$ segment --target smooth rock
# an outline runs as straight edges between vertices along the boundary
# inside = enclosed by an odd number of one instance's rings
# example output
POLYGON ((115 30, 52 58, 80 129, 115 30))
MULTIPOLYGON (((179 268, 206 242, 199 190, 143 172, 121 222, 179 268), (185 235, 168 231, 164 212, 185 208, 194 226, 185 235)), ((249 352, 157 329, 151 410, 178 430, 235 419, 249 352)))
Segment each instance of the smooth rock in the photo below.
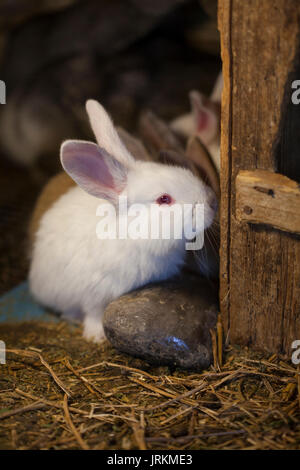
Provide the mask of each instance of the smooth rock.
POLYGON ((125 295, 111 303, 105 311, 103 323, 106 336, 115 348, 121 351, 146 360, 154 364, 176 366, 188 369, 200 370, 208 367, 212 361, 212 350, 210 330, 215 325, 218 311, 218 292, 211 282, 204 279, 187 277, 182 280, 162 283, 158 285, 150 285, 125 295))

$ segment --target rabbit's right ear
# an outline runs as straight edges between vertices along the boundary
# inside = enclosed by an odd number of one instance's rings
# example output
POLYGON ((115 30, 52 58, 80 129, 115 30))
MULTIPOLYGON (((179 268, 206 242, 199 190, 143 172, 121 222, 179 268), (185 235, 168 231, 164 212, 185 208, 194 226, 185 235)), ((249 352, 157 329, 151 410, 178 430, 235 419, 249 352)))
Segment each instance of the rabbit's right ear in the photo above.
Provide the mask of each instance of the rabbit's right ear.
POLYGON ((88 100, 86 103, 86 110, 89 117, 90 123, 99 146, 105 149, 108 153, 112 155, 122 163, 129 165, 133 164, 134 160, 119 137, 111 119, 108 114, 100 103, 94 100, 88 100))
POLYGON ((219 131, 220 125, 220 110, 218 105, 201 93, 196 91, 191 91, 189 97, 190 95, 190 101, 197 135, 199 135, 204 144, 207 145, 211 143, 216 137, 219 131))
POLYGON ((109 154, 102 148, 95 144, 90 142, 69 140, 63 143, 61 147, 61 162, 64 169, 75 182, 85 191, 91 195, 100 198, 106 199, 116 204, 118 196, 126 186, 127 180, 128 167, 123 164, 109 154))

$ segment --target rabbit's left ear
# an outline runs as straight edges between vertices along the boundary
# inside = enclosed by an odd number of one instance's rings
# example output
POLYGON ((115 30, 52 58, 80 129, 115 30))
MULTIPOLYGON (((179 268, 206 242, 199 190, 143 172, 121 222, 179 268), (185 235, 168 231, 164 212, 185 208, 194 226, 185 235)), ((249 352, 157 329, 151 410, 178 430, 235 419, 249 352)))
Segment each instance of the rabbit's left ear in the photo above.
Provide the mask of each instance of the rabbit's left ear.
POLYGON ((61 162, 64 169, 75 182, 85 191, 91 195, 100 198, 106 199, 113 203, 117 202, 119 194, 123 191, 127 183, 127 178, 128 168, 104 150, 94 143, 82 141, 76 141, 68 140, 63 143, 61 147, 61 162))
POLYGON ((123 164, 130 167, 135 161, 120 139, 111 119, 108 114, 100 103, 94 100, 88 100, 86 103, 86 110, 89 117, 90 123, 98 144, 102 148, 107 152, 112 155, 123 164))

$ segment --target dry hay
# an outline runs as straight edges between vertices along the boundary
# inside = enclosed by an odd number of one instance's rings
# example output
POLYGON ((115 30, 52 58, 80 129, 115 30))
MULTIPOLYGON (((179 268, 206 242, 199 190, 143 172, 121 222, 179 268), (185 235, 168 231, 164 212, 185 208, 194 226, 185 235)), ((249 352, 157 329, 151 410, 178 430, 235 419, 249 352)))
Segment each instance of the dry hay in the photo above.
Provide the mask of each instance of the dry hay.
POLYGON ((6 365, 0 365, 0 448, 5 449, 229 449, 300 449, 300 385, 299 374, 290 363, 277 356, 268 357, 245 350, 227 348, 224 365, 220 368, 217 364, 200 374, 160 367, 154 367, 143 361, 119 353, 106 342, 100 347, 86 342, 81 338, 79 329, 70 327, 63 323, 30 323, 0 326, 0 338, 5 340, 8 349, 6 365))

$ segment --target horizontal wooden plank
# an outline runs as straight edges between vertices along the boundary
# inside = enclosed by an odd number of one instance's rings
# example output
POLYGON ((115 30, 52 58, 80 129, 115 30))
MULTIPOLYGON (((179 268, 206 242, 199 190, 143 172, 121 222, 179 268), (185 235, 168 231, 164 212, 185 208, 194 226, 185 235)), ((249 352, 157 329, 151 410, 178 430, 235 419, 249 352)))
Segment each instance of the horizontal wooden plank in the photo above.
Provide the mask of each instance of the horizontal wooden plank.
POLYGON ((256 170, 254 171, 241 171, 237 174, 236 181, 236 219, 241 222, 249 222, 257 224, 266 224, 278 229, 294 233, 300 234, 300 184, 283 175, 263 170, 256 170))

